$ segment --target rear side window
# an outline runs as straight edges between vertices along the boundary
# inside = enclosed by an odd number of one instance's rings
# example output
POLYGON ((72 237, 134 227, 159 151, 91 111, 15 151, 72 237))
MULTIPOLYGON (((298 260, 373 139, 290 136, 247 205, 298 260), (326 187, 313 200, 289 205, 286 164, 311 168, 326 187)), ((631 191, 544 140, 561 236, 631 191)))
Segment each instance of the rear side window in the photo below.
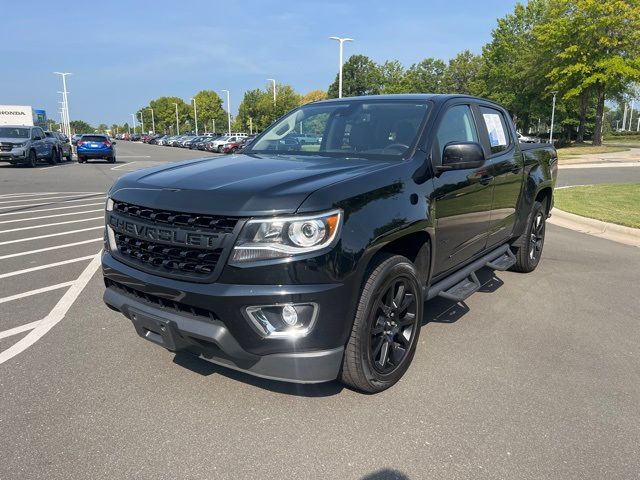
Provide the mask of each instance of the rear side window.
POLYGON ((507 125, 503 114, 498 110, 492 108, 481 106, 480 112, 487 129, 492 155, 493 154, 499 153, 509 148, 511 142, 507 125))
POLYGON ((108 140, 105 136, 93 135, 83 135, 81 138, 82 141, 89 142, 104 142, 108 140))
POLYGON ((440 154, 441 157, 446 145, 453 142, 478 142, 478 136, 471 110, 468 105, 458 105, 451 108, 446 112, 439 125, 436 137, 440 154))

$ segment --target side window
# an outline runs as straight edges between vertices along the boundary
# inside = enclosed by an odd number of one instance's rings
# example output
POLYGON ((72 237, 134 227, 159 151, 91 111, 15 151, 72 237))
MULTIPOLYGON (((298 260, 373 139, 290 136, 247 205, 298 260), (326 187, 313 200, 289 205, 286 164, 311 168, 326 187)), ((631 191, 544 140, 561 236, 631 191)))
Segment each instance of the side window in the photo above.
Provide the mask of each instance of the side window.
POLYGON ((471 110, 468 105, 457 105, 449 109, 444 115, 438 128, 436 136, 440 157, 441 157, 444 149, 447 144, 453 142, 478 142, 478 136, 471 110))
POLYGON ((509 148, 511 142, 507 125, 503 114, 498 110, 492 108, 481 106, 480 112, 487 129, 492 155, 493 154, 499 153, 509 148))

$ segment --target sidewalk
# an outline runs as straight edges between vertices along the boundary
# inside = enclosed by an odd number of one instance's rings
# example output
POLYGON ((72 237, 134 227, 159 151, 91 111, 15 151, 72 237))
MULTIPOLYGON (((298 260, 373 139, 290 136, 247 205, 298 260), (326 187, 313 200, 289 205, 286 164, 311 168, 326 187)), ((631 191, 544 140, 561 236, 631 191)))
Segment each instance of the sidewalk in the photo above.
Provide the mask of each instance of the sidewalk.
POLYGON ((585 154, 562 160, 559 164, 559 168, 567 167, 571 168, 571 166, 578 165, 584 167, 588 165, 621 166, 640 166, 640 148, 630 148, 630 150, 628 151, 609 153, 589 154, 585 154))

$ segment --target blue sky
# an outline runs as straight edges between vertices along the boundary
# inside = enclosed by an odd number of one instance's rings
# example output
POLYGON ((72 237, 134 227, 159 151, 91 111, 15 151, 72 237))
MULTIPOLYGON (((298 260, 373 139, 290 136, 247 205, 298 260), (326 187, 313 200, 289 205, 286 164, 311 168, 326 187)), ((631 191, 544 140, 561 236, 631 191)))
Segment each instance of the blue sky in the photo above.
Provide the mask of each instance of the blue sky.
POLYGON ((245 90, 266 86, 268 77, 292 85, 300 94, 315 89, 326 89, 336 75, 338 63, 338 43, 327 39, 332 35, 353 37, 355 42, 345 46, 345 59, 352 54, 364 54, 379 62, 398 58, 406 67, 428 56, 446 60, 465 49, 478 53, 489 38, 498 18, 513 10, 516 0, 450 0, 446 2, 433 0, 369 1, 261 1, 223 2, 191 1, 175 2, 115 1, 99 3, 62 1, 7 2, 2 6, 4 20, 0 40, 3 71, 0 77, 0 104, 23 104, 46 109, 50 118, 58 119, 57 91, 62 89, 60 77, 50 73, 56 71, 74 72, 68 79, 69 102, 72 119, 82 119, 94 124, 130 121, 134 110, 161 95, 176 95, 188 101, 193 94, 202 89, 230 89, 232 113, 236 110, 245 90))

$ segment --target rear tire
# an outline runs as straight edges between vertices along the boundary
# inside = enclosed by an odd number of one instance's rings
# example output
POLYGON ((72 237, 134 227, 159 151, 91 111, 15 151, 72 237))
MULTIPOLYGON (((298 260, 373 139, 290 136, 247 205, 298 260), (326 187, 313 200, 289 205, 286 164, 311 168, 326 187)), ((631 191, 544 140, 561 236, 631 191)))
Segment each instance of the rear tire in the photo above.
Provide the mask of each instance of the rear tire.
POLYGON ((52 148, 51 153, 48 159, 48 163, 51 165, 54 165, 60 163, 57 150, 54 148, 52 148))
POLYGON ((414 356, 420 332, 423 313, 423 292, 416 268, 407 258, 397 255, 385 255, 367 276, 361 293, 350 337, 345 350, 341 374, 341 381, 355 390, 368 393, 376 393, 391 387, 404 375, 414 356))
POLYGON ((545 205, 537 201, 535 201, 527 223, 527 228, 517 243, 519 244, 515 253, 516 259, 516 264, 510 270, 523 273, 529 273, 535 270, 540 261, 544 244, 547 214, 545 205))
POLYGON ((116 163, 116 157, 114 156, 112 156, 108 158, 108 162, 111 163, 116 163))
POLYGON ((82 157, 83 156, 78 156, 78 163, 84 163, 86 162, 86 158, 82 157))

